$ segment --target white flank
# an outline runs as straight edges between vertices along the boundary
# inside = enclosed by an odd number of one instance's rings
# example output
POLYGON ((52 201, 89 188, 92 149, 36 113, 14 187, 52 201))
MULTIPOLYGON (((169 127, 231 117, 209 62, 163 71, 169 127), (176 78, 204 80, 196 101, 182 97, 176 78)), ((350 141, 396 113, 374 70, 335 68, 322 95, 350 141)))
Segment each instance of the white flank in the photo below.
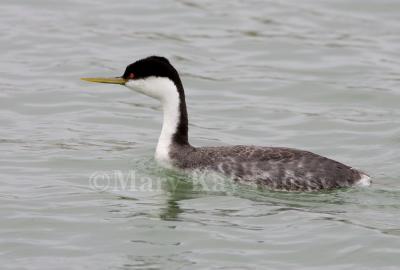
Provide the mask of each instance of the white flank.
POLYGON ((361 173, 361 178, 356 183, 357 186, 370 186, 371 184, 371 178, 367 175, 361 173))
POLYGON ((130 88, 145 95, 158 99, 162 103, 163 109, 163 125, 156 150, 155 157, 156 160, 163 165, 168 167, 172 165, 169 154, 172 143, 172 138, 176 131, 180 114, 179 109, 179 93, 174 83, 170 79, 163 77, 147 77, 149 78, 128 81, 125 85, 130 88))

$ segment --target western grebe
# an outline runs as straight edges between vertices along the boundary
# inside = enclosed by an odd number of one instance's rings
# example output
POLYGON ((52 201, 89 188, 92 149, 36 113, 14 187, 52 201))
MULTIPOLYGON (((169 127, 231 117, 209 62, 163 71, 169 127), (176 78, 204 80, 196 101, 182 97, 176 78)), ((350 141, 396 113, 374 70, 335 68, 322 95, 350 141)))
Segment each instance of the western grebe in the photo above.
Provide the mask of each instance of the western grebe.
POLYGON ((179 74, 166 58, 158 56, 150 56, 130 64, 126 69, 122 77, 110 78, 82 78, 82 80, 100 83, 119 84, 156 99, 162 103, 163 111, 163 123, 155 154, 155 158, 161 165, 178 169, 189 170, 209 170, 225 174, 237 181, 250 183, 276 190, 310 191, 315 190, 325 190, 356 185, 370 185, 370 177, 364 173, 338 162, 310 152, 291 148, 250 146, 243 145, 214 147, 195 147, 190 144, 188 138, 188 117, 183 86, 179 74))

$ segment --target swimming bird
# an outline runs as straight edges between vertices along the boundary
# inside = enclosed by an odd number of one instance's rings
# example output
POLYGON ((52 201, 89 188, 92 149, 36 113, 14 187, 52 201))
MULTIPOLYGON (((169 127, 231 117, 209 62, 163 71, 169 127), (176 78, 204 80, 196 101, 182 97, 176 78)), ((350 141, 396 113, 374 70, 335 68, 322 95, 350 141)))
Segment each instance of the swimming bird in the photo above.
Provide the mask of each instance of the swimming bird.
POLYGON ((308 151, 282 147, 270 147, 246 145, 211 147, 197 147, 190 145, 188 137, 188 116, 183 85, 179 75, 168 59, 160 56, 152 56, 139 60, 127 66, 122 76, 113 78, 82 78, 84 81, 123 85, 135 91, 156 99, 161 102, 163 111, 163 123, 155 154, 156 161, 163 166, 185 171, 200 170, 214 171, 230 177, 234 180, 243 183, 249 183, 275 190, 304 191, 326 190, 357 185, 370 185, 370 178, 367 174, 341 163, 308 151))

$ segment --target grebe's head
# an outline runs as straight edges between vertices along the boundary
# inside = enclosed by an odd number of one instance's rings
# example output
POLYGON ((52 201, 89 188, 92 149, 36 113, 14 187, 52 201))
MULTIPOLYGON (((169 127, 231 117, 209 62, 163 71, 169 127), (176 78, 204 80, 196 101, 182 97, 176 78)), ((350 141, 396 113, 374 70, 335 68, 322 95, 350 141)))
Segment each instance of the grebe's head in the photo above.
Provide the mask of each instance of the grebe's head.
POLYGON ((168 155, 168 151, 164 152, 172 141, 177 144, 184 145, 189 145, 188 138, 188 119, 186 107, 184 90, 178 73, 166 58, 158 56, 151 56, 135 62, 126 67, 124 74, 120 77, 110 78, 82 78, 82 80, 93 82, 125 85, 127 87, 133 90, 154 98, 160 100, 163 105, 164 117, 164 123, 158 146, 159 155, 163 158, 168 155))
POLYGON ((121 77, 111 78, 81 78, 84 80, 94 82, 102 83, 119 84, 124 85, 133 90, 163 101, 173 98, 172 96, 183 95, 183 87, 178 73, 166 58, 158 56, 151 56, 137 61, 127 66, 125 72, 121 77))

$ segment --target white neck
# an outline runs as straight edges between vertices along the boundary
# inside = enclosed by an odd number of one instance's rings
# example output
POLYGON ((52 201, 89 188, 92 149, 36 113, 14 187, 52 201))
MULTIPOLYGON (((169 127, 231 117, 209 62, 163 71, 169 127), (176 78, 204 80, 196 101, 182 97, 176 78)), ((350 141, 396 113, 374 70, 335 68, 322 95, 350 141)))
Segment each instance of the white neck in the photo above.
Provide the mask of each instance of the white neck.
POLYGON ((162 164, 166 166, 172 166, 169 154, 173 140, 173 136, 176 132, 180 116, 179 105, 180 103, 178 90, 173 82, 169 78, 155 77, 149 77, 149 78, 137 80, 131 80, 125 84, 126 86, 151 97, 158 99, 162 103, 163 111, 163 123, 161 133, 158 142, 155 155, 155 159, 162 164))
POLYGON ((166 165, 170 164, 170 159, 169 155, 170 149, 172 146, 172 142, 173 136, 176 132, 179 118, 180 114, 179 109, 179 96, 177 92, 173 97, 171 96, 169 100, 165 100, 162 105, 163 107, 163 123, 161 133, 158 142, 155 155, 156 160, 166 165))

